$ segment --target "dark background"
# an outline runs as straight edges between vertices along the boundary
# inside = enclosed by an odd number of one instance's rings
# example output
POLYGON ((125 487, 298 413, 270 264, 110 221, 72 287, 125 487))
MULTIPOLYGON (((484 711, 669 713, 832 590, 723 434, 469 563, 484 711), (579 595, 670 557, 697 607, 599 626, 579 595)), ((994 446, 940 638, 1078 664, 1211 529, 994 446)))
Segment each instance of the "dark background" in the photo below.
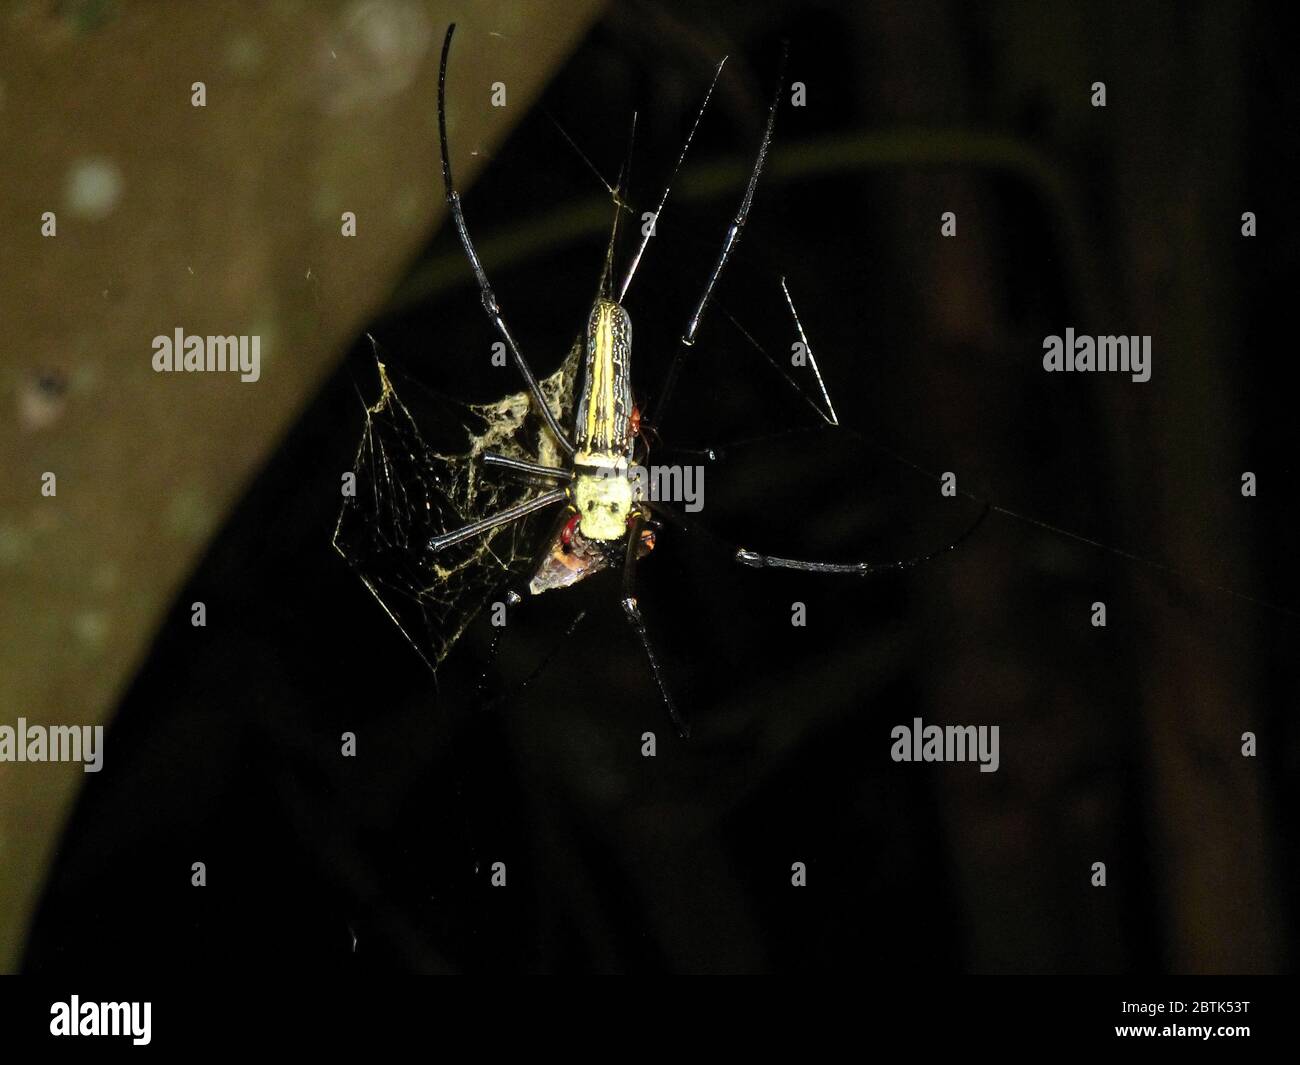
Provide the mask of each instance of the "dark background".
MULTIPOLYGON (((809 106, 780 108, 772 164, 717 300, 779 359, 794 338, 777 282, 785 275, 848 433, 828 434, 719 313, 709 316, 661 433, 665 447, 713 447, 701 520, 724 539, 778 554, 879 561, 922 554, 955 538, 988 499, 999 508, 958 551, 910 572, 862 580, 740 570, 715 546, 666 532, 640 570, 642 605, 694 738, 674 738, 609 574, 516 611, 487 680, 489 628, 481 616, 434 681, 331 546, 340 472, 350 467, 374 376, 362 338, 259 477, 180 596, 110 728, 115 773, 88 778, 28 944, 26 970, 51 972, 201 963, 212 969, 583 971, 1282 971, 1294 967, 1297 739, 1293 661, 1295 585, 1287 330, 1294 271, 1295 84, 1283 28, 1271 8, 1223 4, 923 5, 615 5, 551 85, 544 105, 610 179, 623 159, 629 113, 639 112, 631 197, 645 211, 659 195, 718 57, 732 57, 630 294, 637 393, 652 398, 714 258, 759 136, 783 38, 809 106), (1072 325, 1080 333, 1153 335, 1153 379, 1043 373, 1042 338, 1072 325), (928 723, 1000 725, 1001 769, 892 763, 889 730, 918 715, 928 723), (943 499, 930 472, 955 470, 967 498, 943 499), (1240 497, 1241 471, 1259 475, 1259 498, 1240 497), (359 757, 338 756, 342 731, 357 733, 359 757), (958 212, 958 238, 939 237, 944 210, 958 212), (190 862, 207 863, 208 887, 189 887, 190 862), (1241 238, 1241 211, 1256 212, 1260 236, 1241 238), (1259 735, 1259 758, 1240 757, 1244 730, 1259 735), (188 624, 193 601, 207 603, 208 628, 188 624), (488 886, 495 861, 507 863, 508 887, 488 886), (1090 886, 1092 862, 1107 863, 1108 887, 1090 886), (793 861, 807 863, 808 887, 790 886, 793 861), (1108 627, 1089 624, 1095 600, 1108 603, 1108 627), (1089 104, 1095 80, 1107 82, 1108 107, 1089 104), (792 602, 807 604, 807 628, 790 626, 792 602), (644 731, 658 734, 657 757, 640 756, 644 731)), ((603 191, 539 108, 524 121, 464 200, 509 320, 539 374, 558 365, 596 290, 604 233, 552 232, 540 251, 511 246, 511 234, 603 191)), ((428 282, 457 247, 442 231, 372 329, 394 365, 428 386, 483 400, 519 384, 487 363, 492 337, 467 272, 446 292, 428 282)))

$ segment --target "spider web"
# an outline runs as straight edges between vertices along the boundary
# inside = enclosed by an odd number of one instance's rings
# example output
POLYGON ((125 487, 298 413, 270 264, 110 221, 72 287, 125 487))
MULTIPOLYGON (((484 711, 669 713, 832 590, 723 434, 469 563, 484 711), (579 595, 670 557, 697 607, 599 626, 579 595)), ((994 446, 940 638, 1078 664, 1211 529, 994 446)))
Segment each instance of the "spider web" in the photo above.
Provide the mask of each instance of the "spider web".
MULTIPOLYGON (((380 396, 365 410, 363 430, 354 463, 355 495, 345 496, 333 538, 334 547, 353 569, 431 670, 435 670, 487 601, 492 592, 513 579, 526 577, 555 514, 550 508, 435 554, 428 549, 429 539, 538 495, 542 489, 482 465, 485 451, 553 466, 565 460, 528 391, 519 391, 490 404, 459 404, 440 397, 439 402, 452 411, 450 435, 460 443, 444 452, 429 445, 408 408, 398 396, 388 370, 376 351, 380 396)), ((538 383, 560 423, 572 404, 581 347, 575 343, 560 368, 538 383)))

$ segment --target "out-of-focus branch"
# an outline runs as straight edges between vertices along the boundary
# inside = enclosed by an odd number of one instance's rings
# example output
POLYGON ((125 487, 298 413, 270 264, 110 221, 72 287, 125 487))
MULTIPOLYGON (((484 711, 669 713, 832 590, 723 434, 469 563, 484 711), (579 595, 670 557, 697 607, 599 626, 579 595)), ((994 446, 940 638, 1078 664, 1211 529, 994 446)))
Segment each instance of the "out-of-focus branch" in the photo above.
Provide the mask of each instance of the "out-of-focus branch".
MULTIPOLYGON (((281 5, 23 5, 0 12, 0 240, 5 262, 0 298, 0 692, 0 721, 68 725, 102 724, 143 656, 165 609, 230 507, 334 363, 341 346, 373 313, 443 213, 435 134, 436 60, 447 21, 459 21, 449 83, 450 119, 459 181, 467 185, 603 6, 596 0, 550 5, 501 0, 456 4, 410 0, 281 5), (152 367, 153 337, 185 334, 260 337, 260 376, 254 384, 228 373, 157 374, 152 367), (491 107, 492 83, 505 84, 507 107, 491 107), (343 236, 343 212, 356 213, 356 237, 343 236), (55 474, 55 495, 41 495, 44 473, 55 474)), ((83 774, 78 764, 0 764, 0 971, 13 969, 47 862, 83 774)), ((208 618, 208 624, 239 625, 238 618, 208 618)))

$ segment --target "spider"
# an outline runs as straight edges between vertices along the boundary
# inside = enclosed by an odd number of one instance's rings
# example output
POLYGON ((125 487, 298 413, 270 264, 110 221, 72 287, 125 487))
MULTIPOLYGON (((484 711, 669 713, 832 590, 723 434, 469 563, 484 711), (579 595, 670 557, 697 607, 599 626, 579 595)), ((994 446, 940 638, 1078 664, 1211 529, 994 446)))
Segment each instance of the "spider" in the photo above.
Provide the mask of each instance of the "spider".
MULTIPOLYGON (((683 361, 693 346, 716 284, 740 242, 772 139, 780 96, 780 76, 745 190, 702 292, 687 321, 653 415, 646 420, 632 395, 632 321, 623 301, 654 228, 646 228, 621 282, 615 285, 612 267, 617 230, 617 213, 599 293, 591 309, 581 346, 582 386, 573 414, 572 433, 566 432, 513 337, 472 241, 451 170, 447 139, 446 100, 447 62, 456 25, 452 22, 443 41, 438 71, 438 137, 442 158, 442 177, 452 221, 477 282, 484 309, 511 356, 563 462, 553 466, 495 453, 481 455, 485 468, 555 485, 514 505, 429 538, 429 549, 434 555, 548 508, 563 507, 563 521, 538 560, 528 589, 534 594, 575 583, 621 558, 624 566, 620 607, 640 641, 669 717, 683 740, 691 731, 672 697, 636 596, 636 563, 653 549, 655 533, 665 523, 685 527, 686 518, 662 503, 641 498, 631 473, 638 460, 646 457, 647 428, 661 420, 683 361)), ((859 576, 914 567, 953 549, 979 526, 987 510, 953 542, 920 557, 889 562, 832 562, 778 557, 738 546, 732 551, 736 562, 752 567, 859 576)), ((676 164, 679 169, 723 67, 720 63, 676 164)), ((671 177, 653 216, 658 221, 671 188, 671 177)))
MULTIPOLYGON (((465 443, 448 453, 435 450, 422 438, 416 419, 398 397, 375 344, 381 392, 366 410, 365 427, 354 470, 354 491, 347 492, 333 539, 337 549, 436 676, 438 667, 501 579, 526 580, 531 595, 569 586, 621 563, 623 571, 622 611, 641 642, 660 696, 680 736, 690 731, 676 707, 642 615, 636 591, 635 563, 650 553, 664 524, 723 545, 736 562, 754 568, 783 568, 812 573, 864 575, 916 566, 952 549, 973 532, 989 508, 953 543, 917 558, 885 563, 833 563, 778 557, 731 545, 644 491, 644 465, 683 362, 694 344, 716 285, 742 234, 772 137, 780 90, 772 97, 757 157, 713 268, 685 326, 652 414, 645 415, 633 396, 630 371, 632 325, 623 301, 655 228, 650 224, 616 285, 615 261, 628 159, 616 188, 602 181, 614 200, 615 216, 598 290, 583 330, 557 372, 537 380, 508 327, 469 234, 452 175, 446 129, 446 79, 454 24, 444 39, 439 73, 438 114, 443 183, 455 229, 479 287, 482 304, 527 387, 488 405, 459 405, 465 443), (549 530, 539 529, 540 514, 554 513, 549 530)), ((733 323, 835 432, 840 424, 784 280, 781 287, 821 395, 820 404, 791 379, 733 318, 733 323)), ((651 220, 659 219, 726 60, 718 66, 651 220)), ((523 597, 512 588, 505 601, 515 606, 523 597)))

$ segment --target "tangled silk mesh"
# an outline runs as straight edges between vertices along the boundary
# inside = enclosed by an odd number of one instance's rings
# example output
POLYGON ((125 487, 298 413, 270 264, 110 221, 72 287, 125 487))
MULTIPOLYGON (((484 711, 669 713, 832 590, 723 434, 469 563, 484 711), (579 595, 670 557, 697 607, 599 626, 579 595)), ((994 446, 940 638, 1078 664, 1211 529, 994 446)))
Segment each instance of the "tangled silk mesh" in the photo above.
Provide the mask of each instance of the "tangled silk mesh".
MULTIPOLYGON (((395 390, 384 363, 377 360, 381 395, 367 410, 355 462, 355 496, 345 496, 334 536, 334 547, 352 567, 429 667, 435 669, 496 589, 513 578, 525 578, 547 532, 557 517, 552 507, 433 555, 427 546, 431 537, 456 529, 552 488, 525 483, 497 469, 483 469, 481 456, 487 451, 548 465, 562 465, 564 458, 527 390, 512 394, 488 405, 455 404, 464 445, 447 454, 430 447, 395 390)), ((580 348, 576 343, 559 369, 539 383, 560 424, 572 407, 580 348)))

